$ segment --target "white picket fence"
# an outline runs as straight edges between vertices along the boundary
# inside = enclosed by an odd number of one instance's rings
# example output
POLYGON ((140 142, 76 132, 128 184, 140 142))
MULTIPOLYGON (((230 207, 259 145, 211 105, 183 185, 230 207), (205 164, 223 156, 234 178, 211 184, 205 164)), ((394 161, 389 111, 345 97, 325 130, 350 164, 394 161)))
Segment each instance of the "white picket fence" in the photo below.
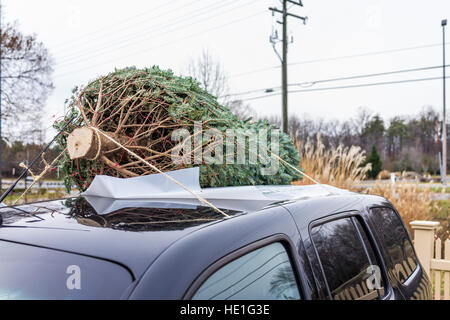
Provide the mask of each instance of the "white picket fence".
POLYGON ((419 260, 432 281, 433 287, 433 295, 435 300, 450 300, 450 239, 442 240, 435 237, 435 231, 439 225, 439 222, 425 221, 415 221, 410 223, 414 231, 414 244, 419 260))
POLYGON ((432 277, 434 277, 434 296, 435 300, 439 300, 442 298, 445 300, 450 300, 450 239, 444 240, 444 246, 442 246, 442 240, 438 238, 435 242, 435 255, 431 262, 432 277))

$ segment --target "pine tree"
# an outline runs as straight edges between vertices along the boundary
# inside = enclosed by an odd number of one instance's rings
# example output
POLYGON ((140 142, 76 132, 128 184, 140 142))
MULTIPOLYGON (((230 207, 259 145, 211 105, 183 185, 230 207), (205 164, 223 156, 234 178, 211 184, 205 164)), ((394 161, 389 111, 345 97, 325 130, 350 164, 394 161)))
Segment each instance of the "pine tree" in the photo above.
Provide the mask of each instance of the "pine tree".
POLYGON ((382 161, 376 146, 375 143, 372 147, 370 155, 369 155, 364 164, 365 165, 369 163, 373 166, 372 167, 371 169, 368 173, 368 177, 374 179, 376 179, 379 173, 382 169, 382 161))

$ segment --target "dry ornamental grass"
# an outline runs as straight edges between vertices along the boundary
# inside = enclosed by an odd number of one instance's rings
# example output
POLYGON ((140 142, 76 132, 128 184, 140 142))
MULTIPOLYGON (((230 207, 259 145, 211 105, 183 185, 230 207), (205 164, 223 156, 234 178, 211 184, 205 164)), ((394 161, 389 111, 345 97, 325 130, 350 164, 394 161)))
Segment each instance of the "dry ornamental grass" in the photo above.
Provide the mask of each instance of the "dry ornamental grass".
POLYGON ((416 183, 399 182, 393 185, 391 183, 378 181, 374 188, 369 188, 364 190, 364 193, 382 196, 390 201, 398 211, 409 230, 411 234, 412 230, 410 227, 409 223, 415 220, 428 220, 432 218, 432 212, 437 205, 433 202, 429 188, 421 187, 416 183))
MULTIPOLYGON (((315 143, 308 139, 304 145, 300 140, 295 143, 300 153, 301 159, 301 165, 304 171, 321 183, 330 185, 350 190, 354 190, 356 184, 365 179, 367 173, 371 168, 370 164, 362 166, 366 158, 365 153, 359 146, 345 147, 341 145, 327 149, 323 143, 320 135, 318 135, 315 143)), ((308 180, 294 183, 297 184, 311 184, 308 180)))
MULTIPOLYGON (((304 171, 321 183, 330 185, 357 192, 381 196, 387 199, 394 205, 401 215, 408 228, 411 221, 416 220, 427 220, 432 218, 432 214, 436 209, 437 204, 431 198, 432 192, 427 188, 419 187, 419 182, 415 183, 397 182, 394 186, 389 182, 382 182, 380 179, 373 188, 361 187, 360 182, 364 180, 368 172, 371 168, 371 164, 363 165, 366 159, 366 155, 364 150, 357 146, 345 147, 342 144, 336 147, 326 148, 319 134, 314 142, 308 139, 304 145, 298 140, 296 144, 301 156, 301 164, 304 171)), ((305 180, 293 183, 298 185, 311 184, 311 182, 305 180)))

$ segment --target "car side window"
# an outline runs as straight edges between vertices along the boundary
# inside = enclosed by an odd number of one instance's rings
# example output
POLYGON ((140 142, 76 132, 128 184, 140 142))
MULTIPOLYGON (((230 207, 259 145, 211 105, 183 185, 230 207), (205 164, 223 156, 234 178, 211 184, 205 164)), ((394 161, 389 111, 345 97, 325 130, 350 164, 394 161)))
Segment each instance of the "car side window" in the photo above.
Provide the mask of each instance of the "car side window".
POLYGON ((196 292, 192 299, 195 300, 299 300, 300 296, 295 274, 288 254, 283 244, 277 242, 251 252, 227 264, 211 275, 196 292))
POLYGON ((390 273, 393 273, 401 283, 404 283, 416 269, 418 264, 418 261, 415 255, 408 233, 396 212, 390 208, 385 207, 381 208, 372 208, 370 218, 373 222, 388 252, 389 257, 385 257, 385 259, 390 259, 393 264, 394 270, 390 270, 390 273))
MULTIPOLYGON (((315 227, 311 231, 311 235, 318 254, 332 299, 338 300, 378 299, 379 295, 374 277, 379 276, 379 272, 374 270, 375 256, 370 246, 368 247, 363 244, 364 238, 358 229, 357 220, 349 217, 324 223, 315 227)), ((377 277, 379 285, 383 286, 381 278, 377 277)))
POLYGON ((370 262, 374 266, 374 270, 376 277, 373 281, 377 281, 376 285, 379 290, 379 296, 383 297, 385 294, 385 285, 384 280, 381 274, 381 269, 382 267, 375 253, 371 243, 366 232, 361 224, 358 219, 354 218, 353 220, 360 234, 368 254, 370 262))

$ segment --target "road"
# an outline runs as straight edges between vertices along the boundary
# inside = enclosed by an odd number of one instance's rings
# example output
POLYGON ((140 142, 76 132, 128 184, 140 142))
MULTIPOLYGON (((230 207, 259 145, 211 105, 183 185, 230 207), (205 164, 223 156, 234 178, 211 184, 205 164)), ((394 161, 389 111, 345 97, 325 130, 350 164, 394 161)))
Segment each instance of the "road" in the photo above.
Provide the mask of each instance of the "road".
MULTIPOLYGON (((377 182, 378 183, 382 183, 391 184, 390 180, 384 180, 380 181, 372 180, 366 180, 357 185, 364 188, 368 188, 368 189, 376 187, 377 182)), ((450 193, 447 193, 435 192, 433 193, 432 194, 432 199, 435 200, 450 200, 450 193)), ((440 183, 420 183, 419 182, 418 187, 423 188, 443 188, 444 186, 440 183)), ((412 184, 416 184, 417 182, 413 180, 408 180, 410 181, 401 181, 412 184)), ((444 187, 449 189, 450 184, 444 187)))
MULTIPOLYGON (((33 189, 39 188, 50 189, 57 189, 64 188, 64 186, 63 182, 59 181, 47 181, 43 180, 39 185, 39 183, 33 186, 33 189)), ((3 179, 2 182, 2 189, 5 190, 10 187, 14 180, 10 179, 3 179)), ((25 182, 23 179, 17 184, 16 189, 25 189, 25 182)), ((29 187, 32 182, 32 181, 29 177, 26 183, 26 186, 29 187)))

